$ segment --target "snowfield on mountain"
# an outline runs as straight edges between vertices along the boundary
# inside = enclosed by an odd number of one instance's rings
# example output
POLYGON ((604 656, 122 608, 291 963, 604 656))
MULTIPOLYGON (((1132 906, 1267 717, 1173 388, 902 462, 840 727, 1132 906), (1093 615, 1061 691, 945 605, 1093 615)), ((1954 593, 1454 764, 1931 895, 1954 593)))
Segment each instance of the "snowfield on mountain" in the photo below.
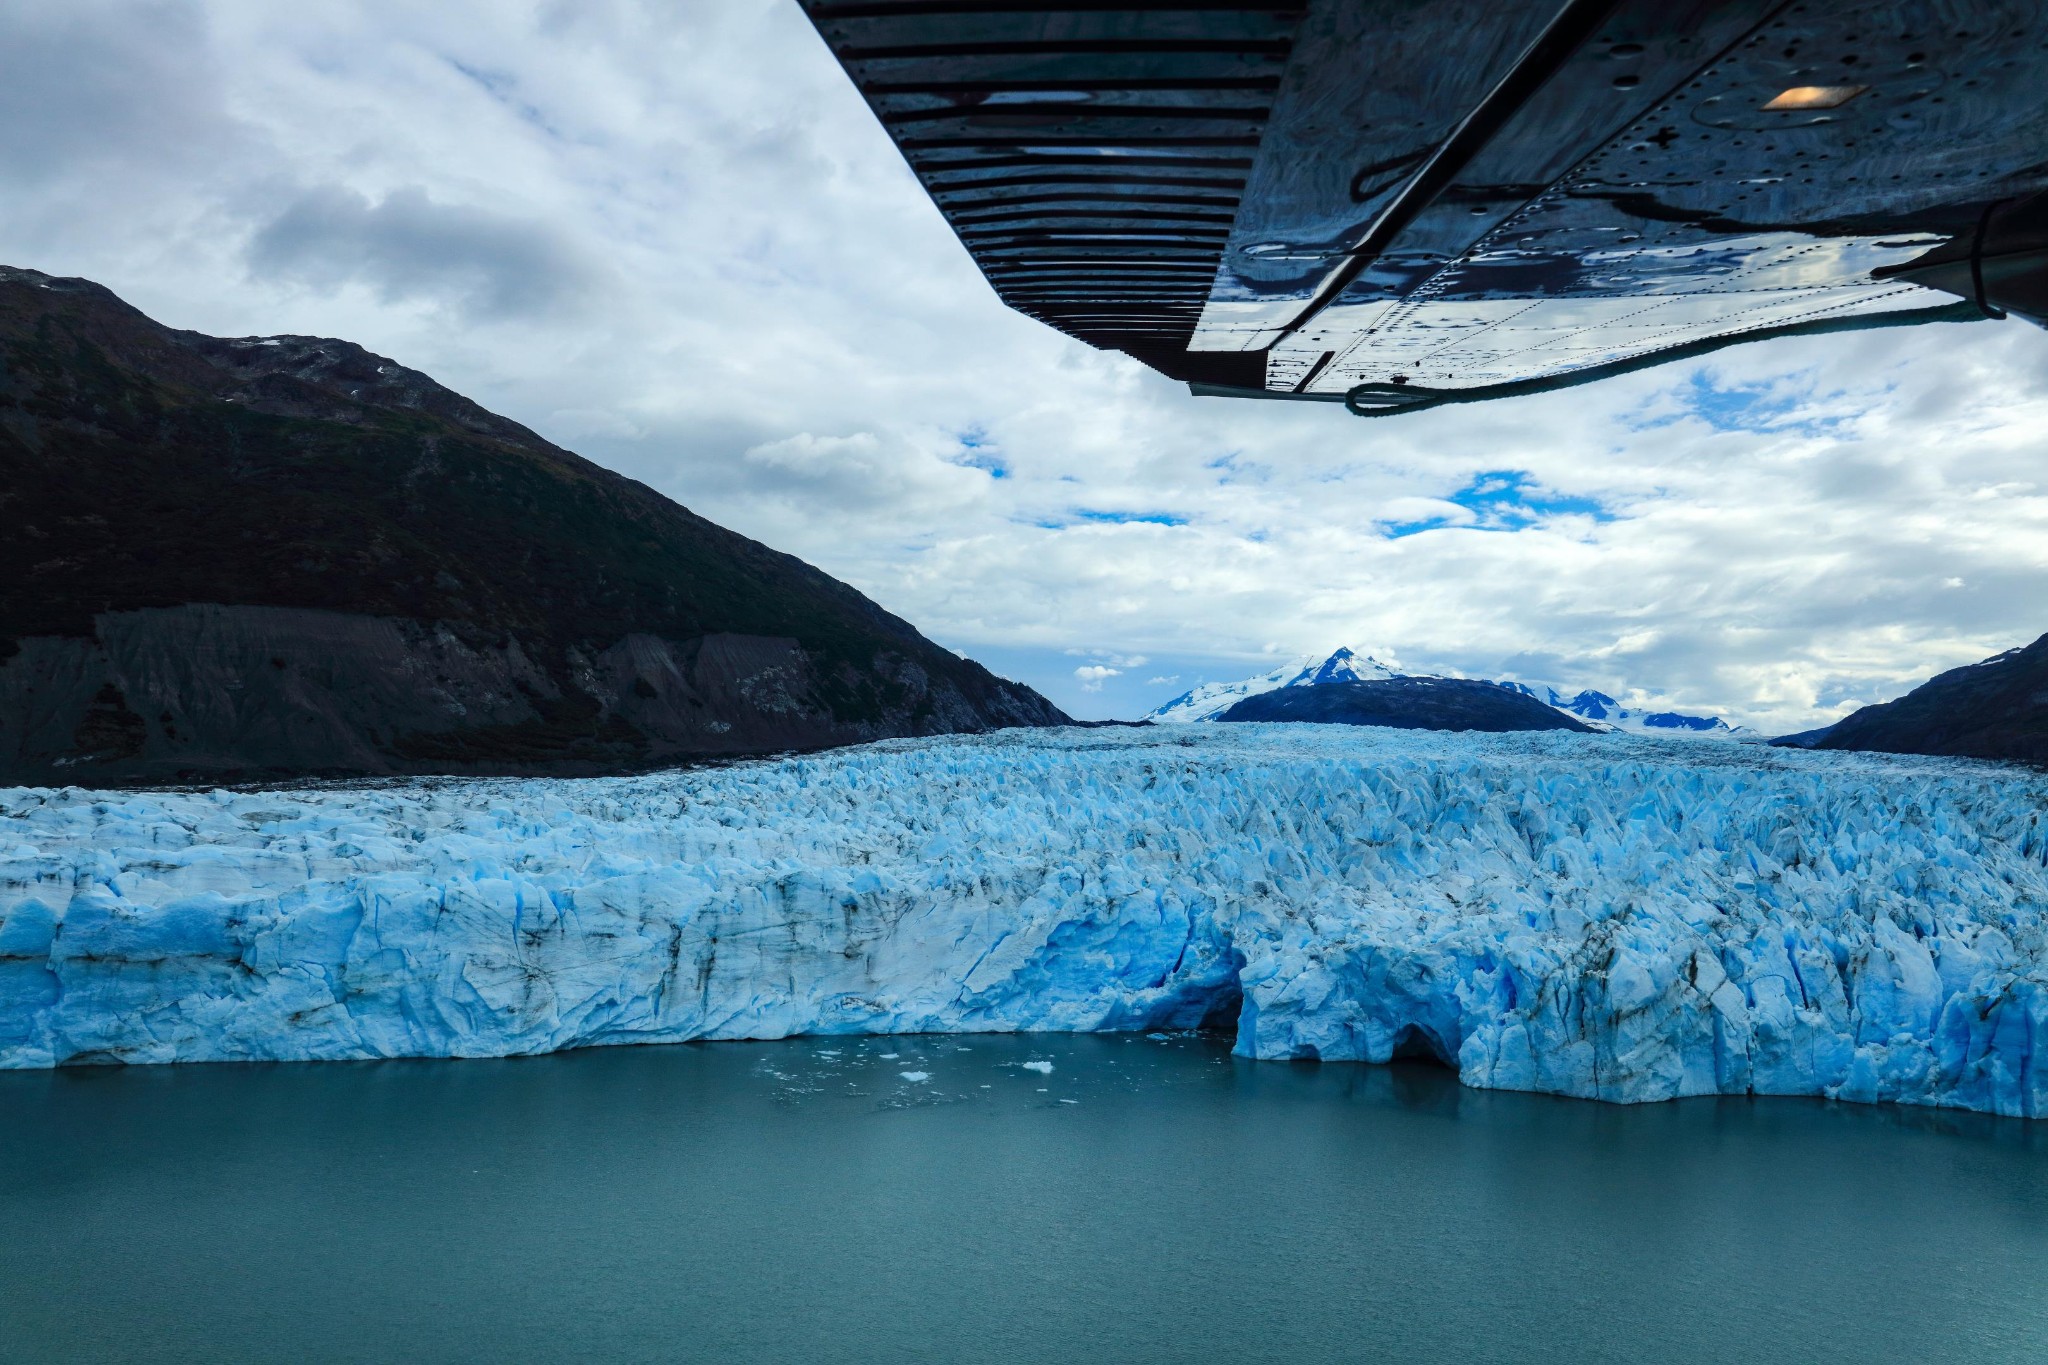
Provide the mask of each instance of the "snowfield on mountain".
POLYGON ((1361 658, 1348 648, 1340 648, 1324 659, 1308 654, 1259 675, 1236 682, 1201 684, 1148 713, 1147 719, 1167 724, 1211 720, 1242 700, 1286 687, 1314 686, 1325 683, 1380 680, 1406 676, 1402 672, 1369 656, 1361 658))
MULTIPOLYGON (((1408 673, 1369 656, 1360 656, 1346 646, 1323 658, 1308 654, 1261 674, 1232 683, 1203 683, 1150 712, 1145 718, 1159 723, 1182 723, 1215 720, 1240 701, 1284 689, 1434 675, 1408 673)), ((1690 714, 1666 708, 1625 705, 1605 693, 1591 689, 1574 689, 1508 680, 1483 680, 1545 704, 1601 731, 1686 738, 1744 739, 1760 737, 1747 727, 1733 726, 1719 717, 1690 714)))
POLYGON ((1255 1058, 1375 1061, 1421 1052, 1455 1066, 1466 1083, 1629 1102, 1718 1093, 1796 1094, 2048 1115, 2047 777, 1997 765, 1565 734, 1472 735, 1305 725, 1201 726, 893 741, 799 758, 609 779, 427 780, 259 791, 0 791, 0 1065, 519 1054, 598 1044, 823 1034, 1235 1027, 1238 1052, 1255 1058))

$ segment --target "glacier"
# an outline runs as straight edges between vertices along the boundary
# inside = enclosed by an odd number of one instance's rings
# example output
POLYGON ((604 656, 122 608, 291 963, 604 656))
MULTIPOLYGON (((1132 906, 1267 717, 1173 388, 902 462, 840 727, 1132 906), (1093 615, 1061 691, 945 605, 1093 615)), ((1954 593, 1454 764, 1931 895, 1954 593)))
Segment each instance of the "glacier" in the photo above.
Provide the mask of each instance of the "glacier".
POLYGON ((0 790, 0 1065, 513 1055, 589 1045, 822 1034, 1232 1027, 1245 1057, 1363 1061, 1434 1055, 1469 1084, 1629 1102, 1718 1093, 1803 1095, 2048 1115, 2048 775, 1994 764, 1557 734, 1477 735, 1298 725, 997 732, 614 779, 315 784, 270 791, 0 790))

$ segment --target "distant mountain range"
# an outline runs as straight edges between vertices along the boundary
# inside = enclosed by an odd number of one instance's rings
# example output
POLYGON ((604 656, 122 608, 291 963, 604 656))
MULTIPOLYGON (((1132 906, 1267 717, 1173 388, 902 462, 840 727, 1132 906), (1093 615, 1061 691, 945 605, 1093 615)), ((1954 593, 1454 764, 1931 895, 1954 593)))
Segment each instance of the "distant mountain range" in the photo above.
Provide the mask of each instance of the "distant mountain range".
MULTIPOLYGON (((1164 724, 1214 720, 1247 698, 1286 689, 1424 676, 1406 673, 1344 647, 1323 658, 1311 654, 1239 682, 1202 684, 1152 711, 1147 718, 1164 724)), ((1589 689, 1570 690, 1516 681, 1481 680, 1527 697, 1574 718, 1590 729, 1693 738, 1751 738, 1755 733, 1745 727, 1735 727, 1718 717, 1625 707, 1605 693, 1589 689)))
POLYGON ((222 339, 161 326, 93 282, 0 268, 0 784, 239 780, 313 774, 584 774, 624 771, 699 756, 810 748, 888 737, 1067 722, 1046 699, 938 646, 852 588, 798 560, 710 523, 645 486, 580 458, 413 371, 346 341, 298 336, 222 339))
POLYGON ((1362 658, 1347 648, 1340 648, 1326 658, 1309 655, 1297 658, 1272 670, 1238 682, 1201 684, 1150 712, 1146 718, 1160 723, 1178 723, 1210 720, 1246 698, 1288 687, 1301 687, 1338 682, 1368 681, 1408 676, 1369 657, 1362 658))
POLYGON ((1747 727, 1731 726, 1720 717, 1621 706, 1614 698, 1596 690, 1582 689, 1568 696, 1555 687, 1530 685, 1512 681, 1497 681, 1495 685, 1522 693, 1579 718, 1598 729, 1655 735, 1702 738, 1751 738, 1757 733, 1747 727))

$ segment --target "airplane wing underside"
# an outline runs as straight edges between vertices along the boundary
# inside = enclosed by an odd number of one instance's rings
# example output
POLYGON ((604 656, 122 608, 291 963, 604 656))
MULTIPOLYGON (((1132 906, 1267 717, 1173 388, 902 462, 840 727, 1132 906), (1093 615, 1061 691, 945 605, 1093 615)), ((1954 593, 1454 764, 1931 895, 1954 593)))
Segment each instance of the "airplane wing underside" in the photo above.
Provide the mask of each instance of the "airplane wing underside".
POLYGON ((1071 336, 1126 353, 1204 393, 1346 401, 1364 415, 1557 386, 1764 335, 2021 313, 2040 321, 2048 229, 2036 197, 2048 188, 2048 11, 2035 0, 1578 0, 1559 5, 1480 0, 1086 0, 803 0, 805 9, 1003 301, 1071 336))

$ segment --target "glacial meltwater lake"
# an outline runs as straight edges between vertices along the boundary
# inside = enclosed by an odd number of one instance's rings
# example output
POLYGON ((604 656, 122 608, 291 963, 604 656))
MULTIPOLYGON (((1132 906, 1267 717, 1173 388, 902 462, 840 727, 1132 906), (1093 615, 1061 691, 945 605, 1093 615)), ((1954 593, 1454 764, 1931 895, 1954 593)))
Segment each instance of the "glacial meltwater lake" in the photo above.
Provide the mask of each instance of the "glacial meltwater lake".
POLYGON ((1637 1107, 1466 1089, 1437 1067, 1245 1062, 1213 1036, 974 1035, 625 1047, 511 1060, 101 1068, 0 1073, 0 1356, 9 1361, 1323 1362, 2037 1362, 2048 1358, 2048 1125, 1962 1113, 1788 1099, 1711 1098, 1637 1107))

